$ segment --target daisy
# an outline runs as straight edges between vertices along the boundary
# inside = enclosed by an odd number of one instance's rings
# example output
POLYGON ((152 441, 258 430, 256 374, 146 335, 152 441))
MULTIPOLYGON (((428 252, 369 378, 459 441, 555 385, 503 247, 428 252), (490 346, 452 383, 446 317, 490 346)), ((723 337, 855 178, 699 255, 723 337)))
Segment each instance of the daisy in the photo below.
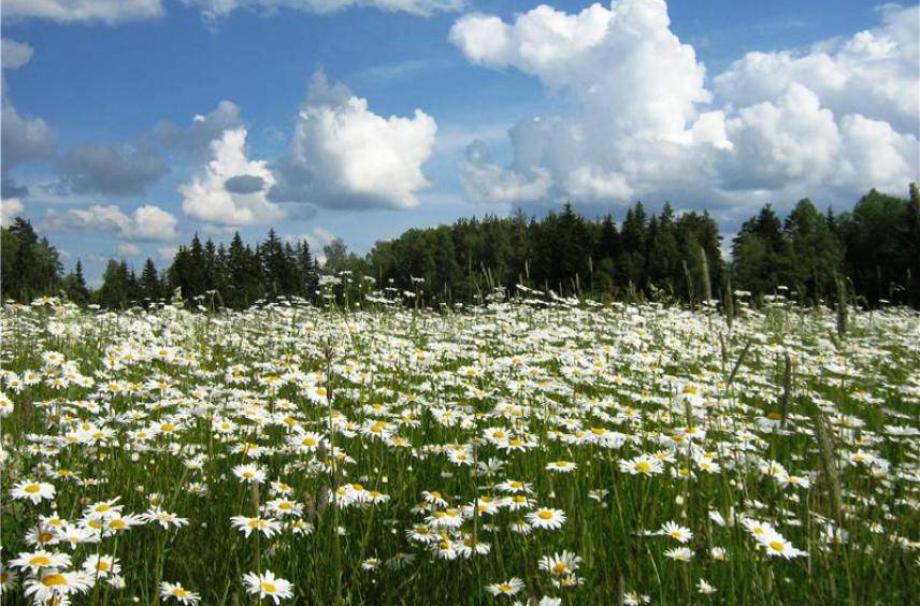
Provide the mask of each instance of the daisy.
POLYGON ((34 574, 43 568, 64 568, 69 566, 71 562, 71 557, 67 554, 41 550, 37 551, 20 553, 18 557, 10 561, 9 566, 26 570, 27 569, 34 574))
POLYGON ((492 595, 499 596, 499 595, 512 596, 516 594, 526 586, 523 581, 516 577, 514 577, 509 580, 504 582, 488 585, 486 588, 492 595))
POLYGON ((640 455, 632 459, 619 462, 620 471, 633 475, 640 475, 649 476, 661 474, 664 469, 662 462, 654 457, 646 455, 640 455))
POLYGON ((560 528, 566 520, 565 512, 558 509, 546 508, 541 508, 526 515, 527 520, 533 527, 554 530, 560 528))
POLYGON ((13 487, 11 494, 14 499, 29 499, 33 504, 37 504, 44 500, 50 500, 54 499, 55 493, 55 489, 52 484, 44 482, 38 482, 30 480, 24 480, 13 487))
POLYGON ((716 588, 709 583, 703 578, 699 578, 697 586, 698 592, 704 595, 709 595, 714 593, 717 591, 716 588))
POLYGON ((187 590, 179 583, 174 583, 162 582, 160 586, 161 592, 161 597, 166 598, 175 598, 175 600, 184 605, 189 605, 193 606, 197 605, 200 598, 199 594, 187 590))
POLYGON ((68 603, 67 596, 87 592, 93 584, 91 578, 83 572, 67 571, 58 571, 53 568, 42 573, 41 577, 31 578, 24 583, 24 596, 32 598, 35 604, 43 604, 54 603, 63 604, 68 603))
POLYGON ((551 462, 546 465, 546 470, 564 473, 569 473, 576 469, 577 465, 574 462, 562 460, 556 460, 558 461, 551 462))
POLYGON ((155 522, 161 525, 162 528, 167 529, 171 526, 178 528, 188 525, 188 519, 179 517, 176 514, 168 512, 157 507, 152 507, 140 517, 146 522, 155 522))
POLYGON ((538 565, 539 569, 549 572, 553 576, 566 576, 574 573, 577 569, 582 559, 574 553, 565 550, 560 554, 555 554, 551 556, 543 556, 540 560, 538 565))
POLYGON ((253 483, 260 484, 265 482, 266 478, 266 473, 264 469, 254 464, 242 464, 234 467, 233 472, 237 478, 246 483, 253 483))
POLYGON ((260 600, 269 597, 277 604, 283 599, 287 599, 293 597, 292 584, 286 580, 276 576, 270 571, 266 571, 260 575, 252 572, 244 574, 244 581, 247 587, 247 592, 253 595, 258 594, 260 600))
POLYGON ((659 534, 669 537, 681 543, 687 543, 692 539, 693 533, 687 528, 681 526, 673 522, 669 521, 664 524, 659 532, 659 534))
POLYGON ((807 552, 797 549, 788 541, 783 537, 777 533, 757 538, 758 543, 764 548, 767 554, 773 557, 781 557, 786 559, 790 559, 803 556, 808 556, 807 552))
POLYGON ((693 556, 693 551, 685 547, 678 547, 665 552, 665 556, 676 561, 689 562, 693 556))
POLYGON ((82 564, 83 572, 93 578, 106 578, 110 576, 119 576, 121 569, 118 559, 111 556, 95 554, 88 557, 82 564))
POLYGON ((270 538, 281 531, 281 526, 279 522, 271 518, 251 518, 243 516, 235 516, 231 518, 232 526, 242 532, 248 538, 253 531, 261 532, 265 536, 270 538))

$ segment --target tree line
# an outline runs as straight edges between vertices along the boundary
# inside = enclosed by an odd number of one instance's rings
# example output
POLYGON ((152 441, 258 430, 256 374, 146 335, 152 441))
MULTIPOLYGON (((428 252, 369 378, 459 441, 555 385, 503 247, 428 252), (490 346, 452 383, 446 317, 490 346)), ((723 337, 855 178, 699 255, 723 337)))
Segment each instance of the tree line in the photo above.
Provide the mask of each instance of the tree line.
POLYGON ((77 303, 119 308, 167 299, 177 292, 190 301, 207 297, 211 305, 240 309, 261 301, 294 296, 317 302, 328 297, 357 297, 374 290, 395 297, 407 295, 424 305, 478 302, 497 292, 513 293, 518 285, 563 296, 580 295, 611 299, 646 299, 696 303, 721 298, 728 289, 749 291, 754 298, 781 292, 805 304, 833 300, 841 284, 868 306, 889 302, 920 307, 920 193, 913 183, 907 200, 871 190, 847 213, 821 212, 809 199, 801 199, 782 220, 768 203, 743 224, 731 243, 731 261, 722 260, 722 237, 714 219, 706 211, 677 214, 669 203, 657 214, 647 212, 640 201, 628 209, 620 224, 610 215, 587 219, 568 205, 537 219, 519 211, 509 217, 461 218, 451 225, 408 230, 394 240, 380 241, 364 257, 349 252, 340 238, 324 246, 322 266, 306 241, 283 242, 272 229, 263 241, 250 246, 236 233, 228 246, 194 236, 189 244, 180 247, 170 265, 162 271, 148 258, 138 274, 126 261, 109 260, 99 289, 87 288, 80 261, 64 276, 57 250, 20 217, 1 233, 2 298, 28 301, 42 294, 60 294, 77 303))

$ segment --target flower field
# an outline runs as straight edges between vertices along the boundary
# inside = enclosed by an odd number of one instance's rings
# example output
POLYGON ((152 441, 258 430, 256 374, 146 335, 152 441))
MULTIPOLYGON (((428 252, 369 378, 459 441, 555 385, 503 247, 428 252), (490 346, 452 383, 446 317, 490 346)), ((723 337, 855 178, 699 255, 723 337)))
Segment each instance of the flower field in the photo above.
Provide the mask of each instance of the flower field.
POLYGON ((833 313, 776 303, 760 311, 743 307, 730 325, 722 315, 649 305, 587 305, 561 301, 542 305, 502 304, 455 313, 412 310, 347 311, 274 304, 242 312, 194 313, 168 305, 155 311, 87 312, 62 304, 8 307, 2 318, 2 604, 568 604, 917 604, 920 585, 920 315, 902 310, 850 312, 847 333, 838 336, 833 313))

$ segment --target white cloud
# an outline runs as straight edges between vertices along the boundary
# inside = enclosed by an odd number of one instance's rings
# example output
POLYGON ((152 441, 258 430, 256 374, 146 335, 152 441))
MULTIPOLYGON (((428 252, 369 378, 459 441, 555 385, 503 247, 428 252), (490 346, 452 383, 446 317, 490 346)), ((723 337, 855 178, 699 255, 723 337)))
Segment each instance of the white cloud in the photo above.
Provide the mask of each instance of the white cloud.
POLYGON ((4 95, 1 121, 3 126, 0 136, 0 146, 2 146, 3 172, 7 172, 15 166, 25 162, 53 158, 56 148, 56 138, 52 129, 40 118, 34 118, 22 117, 4 95))
POLYGON ((915 130, 920 120, 920 70, 917 65, 920 52, 920 7, 884 10, 881 27, 862 31, 848 38, 841 38, 815 44, 805 52, 784 51, 767 53, 753 52, 747 54, 714 79, 715 90, 722 98, 736 106, 750 105, 779 98, 793 84, 805 85, 820 98, 821 104, 838 115, 857 113, 873 119, 887 121, 902 130, 915 130))
POLYGON ((170 240, 177 238, 177 220, 173 215, 159 207, 152 205, 144 205, 134 210, 129 216, 116 205, 93 205, 83 209, 70 209, 64 212, 48 211, 41 225, 42 230, 69 232, 113 232, 120 238, 143 241, 170 240))
POLYGON ((295 244, 302 241, 306 241, 310 246, 312 254, 318 254, 322 252, 323 247, 331 243, 336 237, 333 233, 321 227, 317 226, 307 233, 303 233, 283 236, 283 240, 288 243, 295 244))
POLYGON ((344 85, 329 86, 322 72, 318 72, 314 77, 306 103, 299 115, 289 154, 278 163, 280 183, 271 193, 272 200, 306 202, 333 208, 359 208, 374 207, 411 208, 418 206, 417 194, 430 185, 421 168, 433 150, 437 126, 435 120, 417 108, 412 118, 393 116, 386 118, 369 111, 367 100, 353 95, 344 85))
POLYGON ((224 131, 222 136, 211 143, 212 158, 205 167, 202 173, 196 176, 188 183, 179 186, 179 191, 183 197, 183 209, 185 213, 196 219, 219 225, 238 226, 277 221, 285 217, 282 208, 267 199, 267 191, 276 181, 265 161, 249 160, 246 153, 247 130, 241 126, 224 131), (260 177, 264 184, 264 188, 246 193, 234 193, 227 190, 226 181, 240 176, 260 177))
POLYGON ((163 13, 161 0, 3 0, 4 19, 31 18, 46 19, 63 23, 94 21, 110 24, 159 16, 163 13))
POLYGON ((24 210, 24 204, 17 198, 7 198, 0 201, 0 225, 7 228, 13 221, 13 219, 22 214, 24 210))
POLYGON ((118 257, 135 257, 141 255, 141 250, 136 244, 132 243, 122 243, 117 246, 116 252, 118 257))
POLYGON ((465 4, 464 0, 183 0, 186 4, 198 7, 206 18, 215 19, 224 17, 236 10, 244 8, 271 11, 279 9, 287 9, 313 13, 329 13, 356 6, 372 7, 387 11, 398 12, 405 12, 416 15, 427 16, 436 12, 460 10, 465 4))
POLYGON ((33 48, 28 44, 19 42, 5 38, 0 41, 0 61, 2 61, 2 69, 18 69, 30 61, 33 54, 33 48))
POLYGON ((461 172, 465 191, 471 199, 487 203, 511 203, 522 200, 531 200, 543 198, 548 192, 552 184, 552 180, 547 171, 539 168, 532 169, 531 174, 525 174, 504 168, 494 163, 486 146, 481 140, 476 140, 466 149, 466 158, 461 164, 461 172))
POLYGON ((158 256, 161 261, 170 262, 174 258, 178 251, 178 247, 159 247, 157 251, 158 256))
POLYGON ((484 202, 516 202, 572 198, 578 201, 629 202, 637 198, 713 204, 761 203, 767 195, 856 195, 871 187, 903 189, 909 180, 918 178, 917 141, 920 106, 918 43, 920 9, 885 10, 880 27, 843 39, 817 44, 807 52, 750 53, 714 79, 717 97, 707 88, 706 74, 692 47, 673 35, 664 0, 618 0, 605 7, 597 3, 573 15, 542 5, 507 22, 495 16, 476 14, 461 17, 451 29, 450 39, 472 63, 495 69, 512 68, 537 77, 549 91, 563 95, 571 107, 570 115, 522 120, 508 132, 514 154, 510 166, 495 165, 482 144, 461 165, 467 196, 484 202))
POLYGON ((207 156, 210 152, 211 142, 223 136, 224 131, 241 126, 240 109, 238 105, 228 100, 223 100, 207 115, 198 114, 194 116, 190 125, 186 128, 182 128, 167 120, 159 122, 154 128, 154 134, 157 140, 168 148, 182 151, 197 156, 207 156))

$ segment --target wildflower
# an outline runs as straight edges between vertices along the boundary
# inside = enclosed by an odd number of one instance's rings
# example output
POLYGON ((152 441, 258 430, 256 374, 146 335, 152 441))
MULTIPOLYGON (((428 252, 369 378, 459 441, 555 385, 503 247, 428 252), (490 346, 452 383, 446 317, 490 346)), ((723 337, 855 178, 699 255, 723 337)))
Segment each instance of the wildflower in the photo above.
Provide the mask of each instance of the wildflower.
POLYGON ((27 499, 36 505, 43 500, 53 500, 55 495, 55 487, 49 483, 29 480, 24 480, 15 485, 12 489, 11 496, 15 499, 27 499))
POLYGON ((18 557, 10 561, 9 566, 26 570, 36 574, 40 569, 47 568, 65 568, 71 565, 71 557, 67 554, 40 550, 38 551, 20 553, 18 557))
POLYGON ((90 556, 83 562, 82 567, 84 572, 91 577, 106 578, 110 576, 119 576, 121 569, 118 559, 112 556, 94 554, 90 556))
POLYGON ((513 577, 507 581, 502 582, 489 585, 486 588, 492 595, 499 596, 499 595, 512 596, 516 594, 525 587, 524 581, 516 577, 513 577))
POLYGON ((681 543, 687 543, 692 539, 693 534, 689 529, 669 521, 664 524, 659 532, 659 534, 669 537, 681 543))
POLYGON ((260 484, 265 482, 266 478, 266 473, 264 469, 254 464, 242 464, 234 467, 233 472, 235 476, 245 483, 253 483, 260 484))
POLYGON ((545 508, 541 508, 525 516, 529 524, 537 528, 555 530, 561 527, 566 520, 565 512, 559 509, 545 508))
POLYGON ((565 473, 569 473, 575 470, 577 466, 574 462, 561 460, 556 460, 558 461, 551 462, 547 464, 546 469, 550 471, 565 473))
POLYGON ((671 549, 665 552, 665 556, 676 561, 689 562, 693 556, 693 551, 685 547, 679 547, 677 548, 671 549))
POLYGON ((157 522, 162 528, 167 529, 171 526, 178 528, 188 525, 188 519, 179 517, 176 514, 168 512, 157 507, 152 507, 140 517, 146 522, 157 522))
POLYGON ((664 469, 662 462, 655 458, 647 455, 640 455, 630 460, 620 461, 619 465, 622 472, 632 475, 639 475, 650 476, 662 473, 664 469))
POLYGON ((786 559, 790 559, 808 555, 807 552, 797 549, 788 541, 778 533, 774 533, 767 535, 757 537, 758 543, 763 547, 767 554, 773 557, 782 557, 786 559))
POLYGON ((243 516, 235 516, 231 518, 231 523, 233 527, 241 531, 248 538, 253 531, 257 531, 270 538, 281 531, 281 526, 279 522, 271 518, 251 518, 243 516))
POLYGON ((697 586, 698 592, 704 595, 710 595, 716 592, 716 588, 709 583, 702 577, 698 581, 697 586))
POLYGON ((565 576, 575 573, 582 559, 574 553, 565 550, 560 554, 555 554, 551 556, 543 556, 539 561, 538 568, 548 572, 554 577, 565 576))
POLYGON ((710 557, 715 561, 725 561, 727 558, 727 553, 725 549, 721 547, 712 547, 710 550, 710 557))
POLYGON ((247 587, 247 592, 253 595, 258 594, 260 600, 270 596, 276 605, 283 599, 287 599, 293 597, 292 584, 286 580, 276 576, 270 571, 265 571, 262 575, 251 572, 244 574, 244 581, 247 587))
POLYGON ((66 597, 75 594, 86 593, 92 585, 92 579, 82 572, 68 571, 58 571, 54 567, 43 572, 40 577, 32 578, 26 581, 24 585, 24 596, 32 598, 35 603, 40 605, 47 604, 65 604, 70 601, 66 597))

